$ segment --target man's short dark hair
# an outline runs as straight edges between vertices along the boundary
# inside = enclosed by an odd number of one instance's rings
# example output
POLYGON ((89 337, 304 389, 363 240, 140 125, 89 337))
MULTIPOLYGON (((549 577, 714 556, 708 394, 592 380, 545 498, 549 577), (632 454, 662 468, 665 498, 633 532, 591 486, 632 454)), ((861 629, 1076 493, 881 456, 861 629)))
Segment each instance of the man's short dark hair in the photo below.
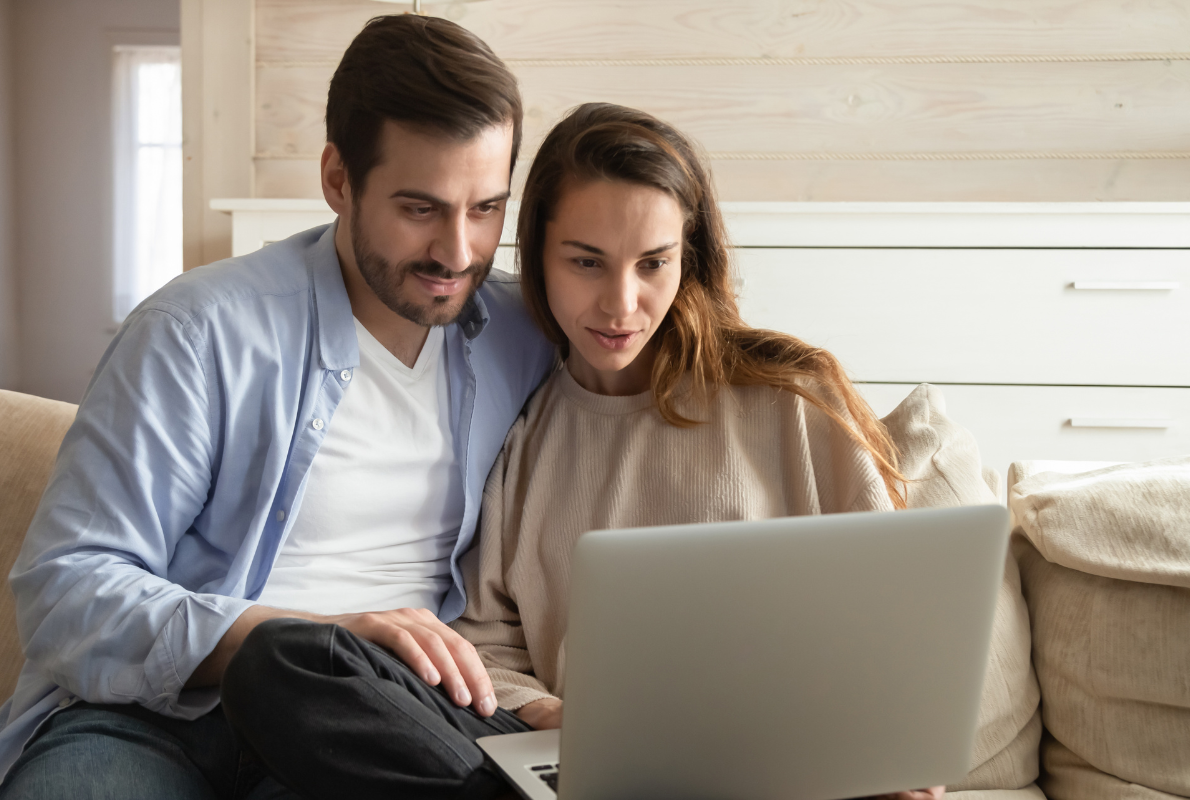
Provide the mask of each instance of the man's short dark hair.
POLYGON ((492 125, 513 125, 512 163, 514 167, 522 136, 522 104, 516 78, 481 39, 455 23, 438 18, 404 14, 372 18, 348 47, 330 83, 327 107, 327 140, 337 147, 355 195, 362 193, 368 174, 380 159, 379 139, 385 119, 466 141, 492 125))

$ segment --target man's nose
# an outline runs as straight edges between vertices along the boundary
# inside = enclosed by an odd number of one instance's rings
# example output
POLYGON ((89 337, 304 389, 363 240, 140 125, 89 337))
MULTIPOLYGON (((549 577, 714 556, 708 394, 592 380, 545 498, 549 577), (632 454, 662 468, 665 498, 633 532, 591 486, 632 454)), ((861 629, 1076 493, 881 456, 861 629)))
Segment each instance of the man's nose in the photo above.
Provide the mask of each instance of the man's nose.
POLYGON ((456 273, 465 270, 472 264, 473 252, 468 236, 467 220, 465 215, 452 215, 444 217, 441 227, 431 246, 429 257, 456 273))

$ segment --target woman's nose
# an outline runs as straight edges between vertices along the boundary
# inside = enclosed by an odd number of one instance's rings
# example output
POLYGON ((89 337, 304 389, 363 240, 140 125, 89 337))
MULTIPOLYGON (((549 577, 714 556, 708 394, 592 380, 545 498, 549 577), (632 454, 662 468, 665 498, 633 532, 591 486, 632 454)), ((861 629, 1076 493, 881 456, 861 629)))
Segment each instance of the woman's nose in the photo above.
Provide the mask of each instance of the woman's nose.
POLYGON ((616 319, 621 319, 629 316, 636 311, 639 303, 639 284, 633 271, 610 274, 608 283, 603 293, 602 310, 610 316, 616 319))

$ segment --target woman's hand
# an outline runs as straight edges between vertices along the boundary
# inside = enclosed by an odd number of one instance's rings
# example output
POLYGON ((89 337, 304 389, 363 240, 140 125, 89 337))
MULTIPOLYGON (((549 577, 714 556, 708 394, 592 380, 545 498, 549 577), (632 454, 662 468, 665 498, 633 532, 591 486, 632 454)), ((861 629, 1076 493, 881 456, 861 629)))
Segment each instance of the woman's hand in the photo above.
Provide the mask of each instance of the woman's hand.
POLYGON ((559 729, 562 723, 562 711, 563 701, 557 698, 549 697, 527 704, 515 712, 517 716, 536 730, 559 729))

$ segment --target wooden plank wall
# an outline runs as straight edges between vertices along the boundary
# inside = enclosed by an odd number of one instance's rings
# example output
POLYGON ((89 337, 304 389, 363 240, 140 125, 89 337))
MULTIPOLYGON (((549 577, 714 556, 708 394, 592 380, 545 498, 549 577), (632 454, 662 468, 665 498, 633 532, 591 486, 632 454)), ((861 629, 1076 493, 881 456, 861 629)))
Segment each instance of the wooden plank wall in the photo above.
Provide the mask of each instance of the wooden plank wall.
POLYGON ((251 93, 252 83, 243 77, 254 72, 251 28, 255 13, 250 0, 181 0, 181 26, 183 102, 183 264, 185 270, 231 256, 231 216, 210 209, 209 202, 213 198, 251 196, 254 173, 264 162, 255 155, 250 133, 257 118, 251 93))
MULTIPOLYGON (((453 19, 483 37, 517 74, 526 100, 526 145, 520 175, 543 135, 569 107, 588 100, 605 100, 643 108, 681 127, 707 150, 722 200, 936 200, 1015 201, 1190 200, 1190 0, 598 0, 426 0, 423 12, 453 19)), ((336 62, 355 33, 373 15, 405 11, 408 6, 364 0, 255 0, 254 194, 264 197, 319 197, 318 158, 324 139, 325 92, 336 62)))

